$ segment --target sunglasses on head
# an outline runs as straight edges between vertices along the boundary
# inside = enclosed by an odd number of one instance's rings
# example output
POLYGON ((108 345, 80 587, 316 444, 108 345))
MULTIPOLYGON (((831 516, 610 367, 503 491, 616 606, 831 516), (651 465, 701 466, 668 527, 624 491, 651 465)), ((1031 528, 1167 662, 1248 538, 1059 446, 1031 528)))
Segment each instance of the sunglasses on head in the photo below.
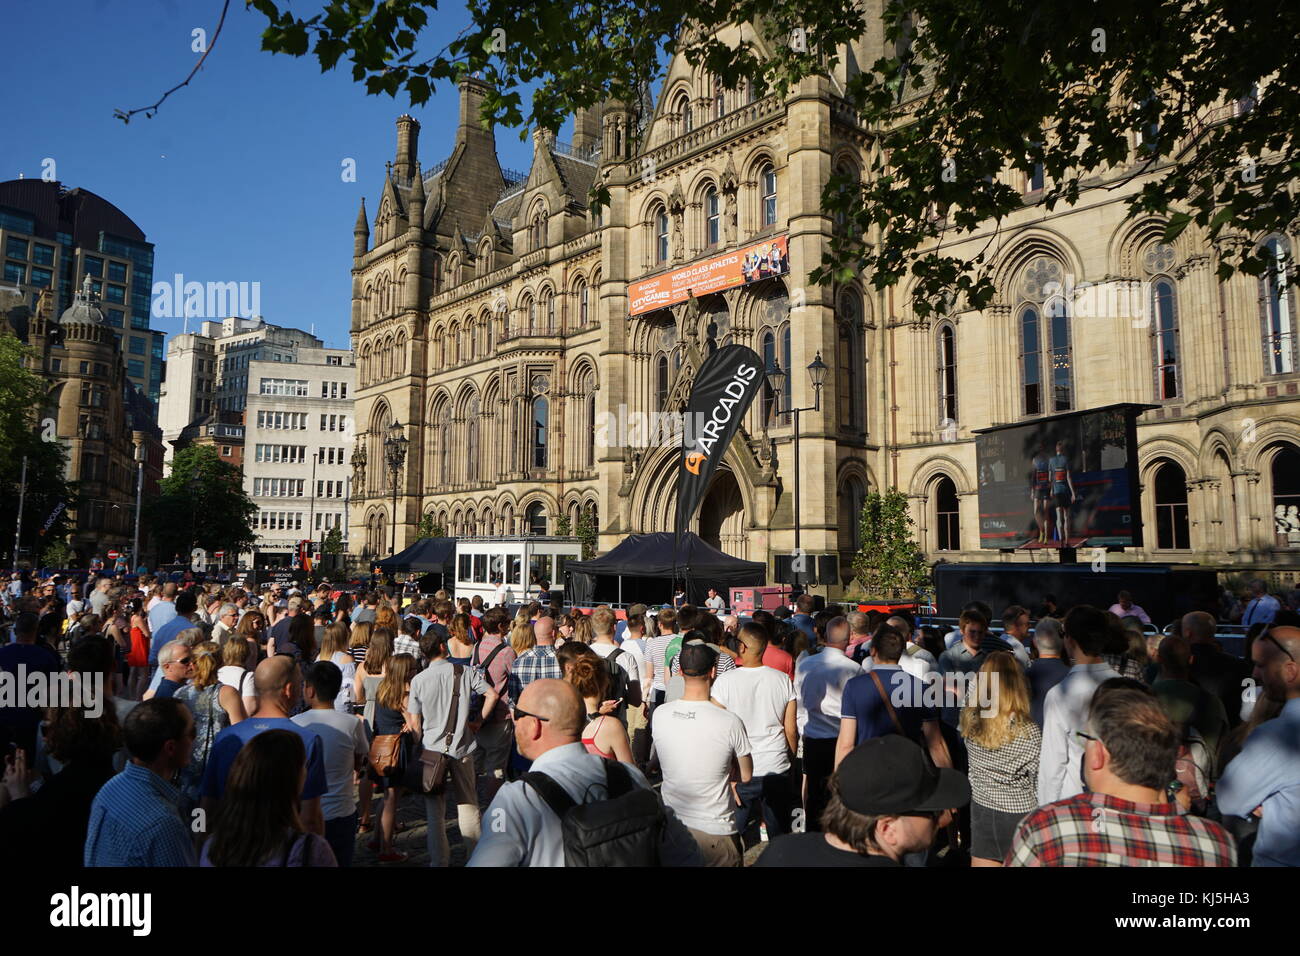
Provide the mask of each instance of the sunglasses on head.
POLYGON ((1292 661, 1295 662, 1296 660, 1294 656, 1271 632, 1271 630, 1266 630, 1260 635, 1261 639, 1269 641, 1292 661))

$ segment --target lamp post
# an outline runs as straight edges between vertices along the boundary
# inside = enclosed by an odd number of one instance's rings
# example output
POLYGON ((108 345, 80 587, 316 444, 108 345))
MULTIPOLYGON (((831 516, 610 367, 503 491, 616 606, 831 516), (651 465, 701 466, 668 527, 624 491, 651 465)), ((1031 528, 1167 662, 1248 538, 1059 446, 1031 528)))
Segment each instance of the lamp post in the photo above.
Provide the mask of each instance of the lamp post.
POLYGON ((136 442, 135 447, 135 460, 137 465, 136 500, 132 551, 131 558, 137 569, 141 564, 141 558, 139 549, 143 478, 143 469, 145 454, 143 442, 136 442))
POLYGON ((786 391, 787 373, 781 369, 775 356, 766 373, 775 393, 775 407, 778 414, 793 414, 794 439, 793 454, 793 504, 795 549, 798 553, 801 546, 800 499, 800 459, 799 452, 800 430, 800 412, 820 411, 820 397, 827 369, 818 351, 813 362, 806 367, 814 393, 814 405, 803 408, 781 408, 782 398, 786 391))
POLYGON ((384 443, 385 459, 390 472, 393 507, 390 555, 395 554, 396 526, 398 491, 398 477, 405 460, 409 442, 399 421, 394 421, 388 428, 384 443))

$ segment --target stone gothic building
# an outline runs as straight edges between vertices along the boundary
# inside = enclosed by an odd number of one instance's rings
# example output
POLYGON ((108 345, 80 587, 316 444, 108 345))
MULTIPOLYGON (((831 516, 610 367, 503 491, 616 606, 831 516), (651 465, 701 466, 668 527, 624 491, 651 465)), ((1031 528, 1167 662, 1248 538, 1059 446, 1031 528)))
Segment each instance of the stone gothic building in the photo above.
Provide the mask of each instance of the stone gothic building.
MULTIPOLYGON (((428 514, 451 535, 555 533, 558 517, 594 513, 604 551, 630 533, 672 529, 678 446, 645 422, 648 414, 681 408, 694 370, 713 347, 740 342, 789 371, 788 397, 766 392, 751 408, 716 473, 692 528, 731 555, 767 562, 793 547, 797 510, 803 549, 848 561, 859 546, 857 516, 866 491, 894 486, 909 494, 921 544, 931 558, 980 559, 973 429, 1124 401, 1156 404, 1138 424, 1146 544, 1114 560, 1189 560, 1300 567, 1300 545, 1273 516, 1300 505, 1300 405, 1294 288, 1246 277, 1215 283, 1215 252, 1189 228, 1172 247, 1160 244, 1158 221, 1124 222, 1124 202, 1144 181, 1087 193, 1077 206, 1049 211, 1036 201, 1043 183, 1008 172, 1028 201, 995 240, 999 296, 989 309, 922 321, 911 316, 906 288, 880 293, 864 281, 829 288, 808 283, 838 225, 820 211, 820 195, 832 173, 867 170, 874 140, 842 97, 846 72, 883 54, 879 29, 848 50, 838 72, 806 80, 782 98, 728 90, 677 56, 647 116, 615 101, 576 115, 570 145, 539 132, 527 175, 500 168, 493 135, 478 122, 482 83, 462 82, 458 128, 448 157, 423 169, 417 160, 420 124, 408 115, 397 120, 397 149, 370 217, 363 202, 354 230, 352 329, 358 376, 351 536, 357 550, 387 555, 394 520, 399 551, 428 514), (1151 323, 1044 314, 1042 286, 1066 277, 1151 290, 1151 323), (744 279, 691 298, 657 295, 690 268, 703 277, 729 269, 744 279), (388 469, 383 442, 396 421, 410 444, 402 469, 388 469), (805 370, 819 355, 829 370, 818 397, 805 370), (598 179, 612 199, 598 214, 587 202, 598 179), (798 462, 789 407, 807 408, 801 416, 798 462)), ((980 234, 958 248, 975 256, 989 238, 980 234)), ((1256 238, 1294 251, 1294 235, 1256 238)))

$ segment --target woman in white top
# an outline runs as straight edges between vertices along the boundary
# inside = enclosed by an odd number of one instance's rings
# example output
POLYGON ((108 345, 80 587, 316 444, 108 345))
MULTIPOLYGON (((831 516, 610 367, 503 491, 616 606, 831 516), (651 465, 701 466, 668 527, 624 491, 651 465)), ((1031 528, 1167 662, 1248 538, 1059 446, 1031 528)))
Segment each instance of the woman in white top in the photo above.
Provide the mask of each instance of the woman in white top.
POLYGON ((348 626, 340 622, 331 624, 325 628, 317 661, 332 661, 342 672, 342 684, 334 705, 335 710, 347 714, 351 714, 355 680, 357 671, 355 662, 348 650, 348 646, 350 634, 348 626))
POLYGON ((217 674, 218 681, 222 684, 234 688, 241 698, 246 713, 253 713, 257 708, 257 698, 253 670, 247 666, 249 658, 253 656, 252 646, 242 637, 231 634, 221 648, 221 665, 217 674))

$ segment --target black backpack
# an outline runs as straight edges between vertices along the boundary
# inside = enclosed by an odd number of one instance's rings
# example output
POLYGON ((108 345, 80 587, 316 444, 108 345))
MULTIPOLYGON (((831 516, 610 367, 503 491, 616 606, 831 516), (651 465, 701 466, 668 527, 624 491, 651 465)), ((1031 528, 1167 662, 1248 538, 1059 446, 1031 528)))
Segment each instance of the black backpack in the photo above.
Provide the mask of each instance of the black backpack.
POLYGON ((578 805, 561 786, 544 773, 533 771, 523 776, 523 781, 534 788, 560 820, 562 825, 565 865, 571 867, 660 866, 660 845, 664 834, 665 812, 658 795, 653 789, 636 786, 626 766, 616 761, 604 760, 607 797, 578 805))
POLYGON ((610 679, 607 699, 623 701, 614 713, 626 728, 627 724, 627 710, 629 705, 637 706, 641 704, 641 686, 639 680, 635 684, 635 699, 631 698, 629 693, 633 686, 625 669, 617 663, 618 658, 626 652, 621 648, 617 648, 603 659, 610 679))

